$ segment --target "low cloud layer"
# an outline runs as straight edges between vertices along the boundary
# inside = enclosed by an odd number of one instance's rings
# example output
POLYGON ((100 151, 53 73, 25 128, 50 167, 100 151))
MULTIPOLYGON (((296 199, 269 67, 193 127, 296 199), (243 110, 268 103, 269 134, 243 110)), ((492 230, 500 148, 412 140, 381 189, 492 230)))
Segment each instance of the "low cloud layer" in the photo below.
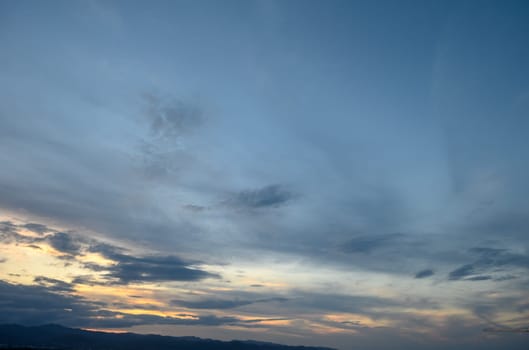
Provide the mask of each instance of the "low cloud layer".
POLYGON ((0 281, 0 297, 7 302, 0 303, 0 323, 13 323, 31 325, 39 325, 53 323, 76 327, 97 328, 124 328, 136 325, 155 324, 216 326, 227 324, 234 324, 246 322, 236 317, 220 317, 213 315, 205 315, 189 317, 189 315, 183 314, 178 317, 163 317, 145 314, 130 314, 106 310, 107 305, 87 300, 81 297, 60 293, 63 289, 58 290, 54 287, 50 288, 43 286, 30 286, 16 285, 0 281))

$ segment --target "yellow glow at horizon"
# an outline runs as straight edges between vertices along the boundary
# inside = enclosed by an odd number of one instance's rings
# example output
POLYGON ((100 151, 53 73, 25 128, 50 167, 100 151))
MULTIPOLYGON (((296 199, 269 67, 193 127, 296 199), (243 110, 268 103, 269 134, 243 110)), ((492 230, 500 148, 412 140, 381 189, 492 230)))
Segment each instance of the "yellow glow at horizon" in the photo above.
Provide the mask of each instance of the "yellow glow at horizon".
POLYGON ((310 329, 314 332, 318 334, 326 334, 345 333, 357 333, 358 331, 354 329, 350 328, 346 328, 334 327, 311 321, 308 325, 310 329))
POLYGON ((323 315, 323 319, 326 320, 337 323, 348 322, 359 322, 360 326, 373 327, 386 326, 390 325, 390 321, 386 319, 382 319, 374 320, 367 316, 359 314, 343 313, 337 314, 327 314, 323 315))
POLYGON ((105 308, 109 311, 132 315, 149 315, 163 317, 168 317, 180 319, 195 319, 197 318, 196 314, 187 311, 183 312, 182 310, 176 311, 168 311, 154 310, 138 308, 105 308))
POLYGON ((117 329, 99 328, 98 328, 80 328, 80 329, 88 331, 99 332, 109 333, 122 334, 130 332, 127 330, 117 329))
POLYGON ((271 319, 273 320, 263 320, 258 322, 259 325, 282 326, 286 326, 291 325, 292 321, 290 320, 275 320, 271 319))
POLYGON ((473 315, 470 311, 462 309, 449 308, 437 309, 428 309, 406 308, 394 307, 392 308, 380 308, 375 310, 380 311, 391 311, 400 313, 405 314, 410 314, 423 316, 427 316, 440 319, 456 316, 461 317, 472 317, 473 315))
POLYGON ((139 288, 124 286, 85 285, 78 284, 74 288, 78 294, 100 300, 111 300, 115 301, 117 299, 122 302, 126 302, 132 306, 141 305, 150 305, 160 307, 166 306, 165 304, 159 300, 152 297, 152 291, 147 288, 139 288), (132 295, 140 297, 132 297, 132 295))

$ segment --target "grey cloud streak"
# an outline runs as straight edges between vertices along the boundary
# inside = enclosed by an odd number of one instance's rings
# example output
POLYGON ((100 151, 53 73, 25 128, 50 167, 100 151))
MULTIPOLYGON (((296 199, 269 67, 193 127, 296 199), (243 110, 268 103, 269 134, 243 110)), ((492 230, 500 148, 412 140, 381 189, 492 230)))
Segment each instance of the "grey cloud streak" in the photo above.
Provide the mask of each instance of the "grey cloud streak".
MULTIPOLYGON (((477 256, 476 260, 470 264, 466 264, 450 272, 448 276, 449 280, 456 280, 479 281, 491 280, 495 277, 486 274, 494 272, 505 272, 507 268, 529 269, 529 255, 515 253, 507 249, 503 249, 484 247, 475 247, 468 250, 471 256, 477 256)), ((514 278, 510 275, 496 276, 496 280, 504 280, 514 278)))
POLYGON ((424 269, 426 270, 422 270, 416 273, 415 276, 416 279, 426 278, 434 275, 435 273, 433 270, 429 269, 424 269))
POLYGON ((207 278, 219 278, 219 275, 215 274, 193 267, 187 262, 173 256, 149 256, 137 257, 125 255, 116 256, 118 264, 108 269, 107 277, 116 279, 121 284, 128 284, 134 282, 149 282, 172 281, 198 281, 207 278))
POLYGON ((23 227, 27 229, 36 233, 43 234, 47 232, 54 231, 45 225, 37 223, 28 223, 23 225, 23 227))
POLYGON ((230 309, 239 307, 258 303, 279 302, 284 302, 289 300, 288 298, 274 297, 275 298, 270 298, 250 300, 236 299, 232 300, 218 299, 190 300, 192 301, 178 300, 172 300, 171 303, 175 305, 181 306, 192 309, 230 309))
POLYGON ((244 190, 230 196, 224 203, 229 206, 242 209, 253 209, 276 208, 286 204, 296 197, 293 193, 283 186, 278 184, 273 184, 260 188, 248 190, 244 190))
POLYGON ((396 240, 403 237, 403 235, 399 233, 394 233, 390 234, 386 234, 366 236, 360 236, 353 238, 343 245, 343 251, 347 253, 369 253, 376 249, 393 244, 392 243, 396 240))
POLYGON ((72 292, 74 291, 73 284, 62 281, 44 276, 38 276, 34 278, 33 282, 34 282, 38 285, 44 287, 51 292, 72 292))

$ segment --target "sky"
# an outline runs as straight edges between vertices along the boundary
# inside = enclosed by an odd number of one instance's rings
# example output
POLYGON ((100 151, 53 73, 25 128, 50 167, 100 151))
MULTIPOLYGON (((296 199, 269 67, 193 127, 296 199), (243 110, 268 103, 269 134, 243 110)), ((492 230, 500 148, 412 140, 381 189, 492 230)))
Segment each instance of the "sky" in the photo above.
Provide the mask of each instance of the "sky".
POLYGON ((527 349, 529 336, 529 2, 525 1, 232 1, 1 1, 0 11, 0 321, 29 325, 51 323, 90 329, 226 339, 251 339, 289 344, 320 345, 343 349, 527 349))

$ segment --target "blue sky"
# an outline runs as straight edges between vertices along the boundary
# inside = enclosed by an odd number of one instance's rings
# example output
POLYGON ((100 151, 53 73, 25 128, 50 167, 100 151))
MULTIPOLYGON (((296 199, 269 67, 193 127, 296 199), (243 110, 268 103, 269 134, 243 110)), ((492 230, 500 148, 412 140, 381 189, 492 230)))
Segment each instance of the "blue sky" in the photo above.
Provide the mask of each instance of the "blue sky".
POLYGON ((2 322, 61 323, 77 327, 224 338, 251 338, 292 344, 325 345, 347 350, 354 344, 366 349, 412 348, 523 348, 527 347, 529 264, 528 112, 529 108, 529 6, 523 1, 267 1, 20 1, 0 2, 0 251, 0 292, 12 305, 3 311, 2 322), (46 297, 55 308, 31 313, 18 298, 23 293, 26 301, 46 297), (500 334, 482 329, 510 330, 500 334))

